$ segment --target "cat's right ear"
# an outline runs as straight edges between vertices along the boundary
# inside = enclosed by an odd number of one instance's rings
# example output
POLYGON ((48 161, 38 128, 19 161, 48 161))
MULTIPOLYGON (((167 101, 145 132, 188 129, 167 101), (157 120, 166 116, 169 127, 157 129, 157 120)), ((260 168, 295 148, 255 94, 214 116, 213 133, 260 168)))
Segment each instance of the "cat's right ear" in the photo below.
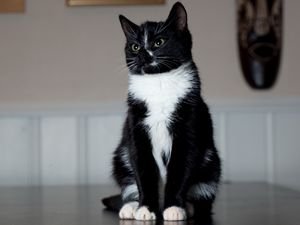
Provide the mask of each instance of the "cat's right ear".
POLYGON ((123 28, 124 33, 127 38, 131 37, 135 37, 138 29, 138 25, 135 24, 128 19, 124 16, 123 15, 119 15, 119 19, 121 24, 122 30, 123 28))
POLYGON ((187 23, 187 13, 185 9, 185 8, 182 3, 178 2, 176 2, 173 6, 167 19, 165 23, 166 24, 175 24, 176 28, 181 31, 186 30, 188 26, 187 23))

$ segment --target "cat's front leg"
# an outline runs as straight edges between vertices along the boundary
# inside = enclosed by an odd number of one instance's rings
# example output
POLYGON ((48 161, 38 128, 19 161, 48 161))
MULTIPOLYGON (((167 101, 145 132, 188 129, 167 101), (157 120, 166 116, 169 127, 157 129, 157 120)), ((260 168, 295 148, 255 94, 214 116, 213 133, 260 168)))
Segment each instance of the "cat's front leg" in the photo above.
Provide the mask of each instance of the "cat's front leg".
POLYGON ((178 190, 178 195, 170 193, 168 195, 167 192, 172 188, 166 188, 165 207, 164 206, 163 216, 164 220, 171 221, 176 221, 183 220, 187 219, 187 213, 185 209, 184 200, 183 194, 180 194, 178 190))
POLYGON ((181 174, 170 173, 170 175, 168 175, 168 179, 165 190, 165 204, 164 208, 163 215, 164 220, 170 221, 174 221, 183 220, 187 219, 187 214, 185 209, 186 193, 186 187, 187 181, 185 176, 187 175, 188 171, 186 171, 178 165, 177 169, 181 169, 186 174, 181 174))
POLYGON ((139 206, 135 212, 133 217, 137 220, 155 220, 156 218, 156 214, 157 214, 159 210, 158 201, 159 196, 158 195, 158 191, 157 179, 155 175, 153 175, 155 169, 151 168, 152 166, 148 167, 146 163, 142 163, 145 165, 141 165, 140 169, 137 170, 141 171, 137 177, 139 180, 140 197, 139 206))
MULTIPOLYGON (((177 139, 173 144, 172 153, 167 172, 167 182, 165 188, 165 196, 163 216, 164 220, 172 221, 183 220, 187 219, 186 204, 186 199, 192 167, 193 159, 190 155, 189 148, 189 144, 184 144, 177 139)), ((183 135, 182 134, 182 140, 188 140, 183 135)))
POLYGON ((150 140, 146 131, 144 127, 140 126, 135 126, 134 133, 134 144, 135 142, 134 151, 134 157, 133 161, 135 165, 135 170, 137 183, 139 191, 139 208, 135 211, 134 218, 137 220, 155 220, 159 211, 159 176, 157 167, 154 159, 152 153, 152 146, 150 140))

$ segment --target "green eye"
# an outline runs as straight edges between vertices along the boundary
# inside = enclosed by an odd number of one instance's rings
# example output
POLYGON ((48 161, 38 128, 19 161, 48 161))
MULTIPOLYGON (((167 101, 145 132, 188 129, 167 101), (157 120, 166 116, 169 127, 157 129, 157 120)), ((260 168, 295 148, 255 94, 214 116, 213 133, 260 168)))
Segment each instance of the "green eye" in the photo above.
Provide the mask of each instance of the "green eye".
POLYGON ((158 48, 159 47, 165 43, 165 39, 161 38, 157 39, 154 43, 154 47, 158 48))
POLYGON ((139 51, 141 47, 140 46, 136 44, 132 44, 131 47, 132 51, 137 52, 139 51))

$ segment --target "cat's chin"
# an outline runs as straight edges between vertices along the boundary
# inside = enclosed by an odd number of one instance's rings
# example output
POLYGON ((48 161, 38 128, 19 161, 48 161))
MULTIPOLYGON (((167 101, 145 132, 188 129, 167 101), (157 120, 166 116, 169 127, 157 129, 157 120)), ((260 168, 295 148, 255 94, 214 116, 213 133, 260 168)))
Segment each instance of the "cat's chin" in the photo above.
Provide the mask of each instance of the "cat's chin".
POLYGON ((170 72, 170 71, 178 68, 183 64, 179 64, 177 65, 172 66, 174 67, 159 66, 147 65, 140 67, 133 71, 131 69, 130 74, 139 75, 153 75, 165 73, 170 72))
POLYGON ((153 66, 145 66, 143 67, 142 67, 141 71, 141 75, 149 74, 152 75, 159 74, 163 73, 168 72, 174 68, 168 68, 153 66))
POLYGON ((143 67, 141 71, 143 75, 144 74, 155 74, 160 72, 156 69, 151 67, 143 67))

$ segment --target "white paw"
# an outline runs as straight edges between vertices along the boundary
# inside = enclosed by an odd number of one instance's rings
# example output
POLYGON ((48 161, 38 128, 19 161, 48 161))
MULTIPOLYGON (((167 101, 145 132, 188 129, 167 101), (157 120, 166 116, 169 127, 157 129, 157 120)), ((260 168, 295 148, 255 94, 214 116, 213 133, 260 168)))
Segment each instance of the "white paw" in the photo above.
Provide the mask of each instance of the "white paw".
POLYGON ((119 215, 120 219, 134 219, 134 214, 138 207, 138 202, 134 201, 133 202, 129 202, 123 205, 123 206, 119 212, 119 215))
POLYGON ((175 221, 181 220, 185 220, 187 218, 186 213, 186 211, 182 208, 174 206, 173 206, 171 207, 170 207, 164 210, 163 215, 164 220, 175 221))
POLYGON ((154 213, 149 211, 149 209, 145 206, 143 206, 136 210, 136 211, 134 215, 134 218, 137 220, 155 220, 156 218, 155 214, 154 213))

